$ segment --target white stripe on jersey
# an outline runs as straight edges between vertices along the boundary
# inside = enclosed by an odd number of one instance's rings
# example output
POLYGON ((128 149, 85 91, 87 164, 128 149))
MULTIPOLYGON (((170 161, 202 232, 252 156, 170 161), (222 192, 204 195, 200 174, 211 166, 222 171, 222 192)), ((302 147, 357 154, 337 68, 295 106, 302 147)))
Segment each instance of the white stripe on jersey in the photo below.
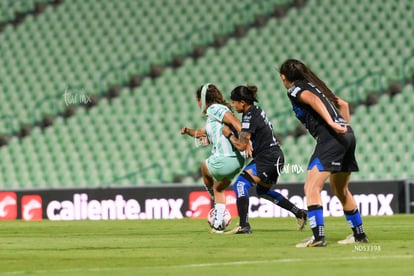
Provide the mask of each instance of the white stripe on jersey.
POLYGON ((214 104, 209 106, 206 113, 207 115, 206 125, 205 127, 207 134, 209 140, 212 145, 212 154, 218 156, 236 156, 232 146, 228 139, 222 134, 222 129, 224 124, 222 121, 225 113, 231 110, 227 107, 220 104, 214 104))

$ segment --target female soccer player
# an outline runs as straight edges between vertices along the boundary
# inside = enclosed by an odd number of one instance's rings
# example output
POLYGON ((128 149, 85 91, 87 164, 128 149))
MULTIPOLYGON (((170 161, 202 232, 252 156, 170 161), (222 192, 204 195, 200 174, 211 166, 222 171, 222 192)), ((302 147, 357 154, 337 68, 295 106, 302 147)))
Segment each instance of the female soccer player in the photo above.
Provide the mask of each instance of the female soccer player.
POLYGON ((224 100, 222 94, 214 84, 205 84, 198 89, 196 93, 196 98, 198 105, 201 109, 202 114, 206 116, 206 123, 205 128, 199 129, 190 129, 185 127, 181 129, 181 134, 186 134, 199 139, 206 139, 212 146, 211 156, 202 163, 201 170, 204 184, 215 202, 215 217, 212 227, 212 232, 218 233, 222 233, 224 229, 224 215, 226 208, 226 199, 224 191, 231 183, 232 179, 239 173, 245 162, 244 154, 235 149, 228 140, 222 133, 223 124, 233 125, 236 131, 240 131, 241 127, 241 123, 234 115, 230 104, 224 100))
POLYGON ((344 100, 334 95, 324 82, 302 62, 294 59, 288 59, 281 65, 279 73, 284 86, 288 89, 287 93, 297 117, 316 140, 316 146, 309 162, 306 179, 304 187, 307 203, 309 223, 313 233, 312 237, 298 244, 297 247, 324 247, 327 243, 325 238, 323 210, 320 192, 329 176, 331 189, 341 202, 344 210, 345 216, 354 233, 338 243, 345 244, 359 242, 369 242, 363 228, 361 216, 357 208, 357 204, 348 188, 351 172, 359 170, 355 157, 356 142, 353 131, 350 125, 350 115, 348 103, 344 100))
POLYGON ((284 155, 277 140, 274 135, 272 126, 263 110, 258 106, 254 104, 257 100, 257 86, 237 86, 231 93, 231 98, 233 106, 238 113, 242 113, 242 125, 241 130, 238 136, 234 135, 230 128, 226 126, 223 129, 223 133, 239 151, 244 151, 251 140, 253 147, 252 155, 253 159, 244 169, 234 183, 233 188, 237 196, 237 206, 240 220, 239 225, 230 232, 236 234, 247 234, 252 232, 248 219, 249 195, 248 191, 254 184, 256 187, 257 195, 266 199, 291 212, 296 216, 299 230, 304 228, 306 221, 306 211, 298 208, 281 194, 271 189, 270 189, 277 181, 284 164, 284 155))

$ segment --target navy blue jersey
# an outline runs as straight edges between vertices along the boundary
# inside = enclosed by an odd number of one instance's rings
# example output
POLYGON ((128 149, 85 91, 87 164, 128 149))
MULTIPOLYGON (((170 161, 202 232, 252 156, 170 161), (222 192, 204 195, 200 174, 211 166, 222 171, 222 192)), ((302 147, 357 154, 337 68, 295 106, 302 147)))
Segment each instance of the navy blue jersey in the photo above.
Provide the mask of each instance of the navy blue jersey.
POLYGON ((292 105, 294 111, 297 117, 301 122, 308 130, 312 136, 317 137, 318 128, 321 127, 330 128, 320 115, 309 105, 301 102, 299 100, 301 93, 306 90, 309 91, 315 95, 320 99, 327 109, 333 121, 340 124, 345 125, 348 123, 346 121, 342 116, 339 111, 314 84, 309 82, 305 80, 299 80, 301 81, 296 81, 292 87, 288 89, 287 93, 292 105))
POLYGON ((251 139, 253 147, 253 159, 257 156, 265 153, 269 153, 269 149, 276 146, 279 146, 279 143, 276 139, 274 135, 272 126, 265 113, 259 106, 252 105, 247 112, 242 115, 242 132, 247 132, 251 134, 251 139))

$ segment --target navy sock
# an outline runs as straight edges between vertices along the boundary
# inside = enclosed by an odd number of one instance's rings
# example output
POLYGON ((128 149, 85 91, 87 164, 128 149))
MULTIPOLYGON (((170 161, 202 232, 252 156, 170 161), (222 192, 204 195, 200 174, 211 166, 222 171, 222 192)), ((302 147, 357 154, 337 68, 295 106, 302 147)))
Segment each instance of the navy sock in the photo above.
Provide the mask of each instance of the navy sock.
POLYGON ((273 198, 277 201, 279 202, 283 200, 284 199, 285 199, 283 195, 271 189, 270 189, 265 193, 268 195, 273 198))
POLYGON ((323 239, 325 236, 324 228, 323 207, 319 205, 310 205, 312 206, 308 206, 308 221, 316 241, 323 239))
POLYGON ((239 197, 241 198, 237 198, 236 202, 238 211, 239 219, 239 224, 241 227, 245 227, 249 225, 248 218, 249 199, 248 197, 239 197))
POLYGON ((271 189, 268 189, 263 187, 259 185, 258 184, 256 189, 259 196, 264 198, 274 203, 282 208, 287 210, 293 213, 297 217, 301 216, 303 214, 299 211, 301 210, 281 194, 271 189))
POLYGON ((249 190, 252 186, 252 184, 249 180, 247 175, 246 179, 245 174, 241 174, 236 180, 233 186, 233 190, 235 191, 237 199, 236 202, 238 211, 239 219, 239 224, 242 228, 243 227, 249 226, 248 218, 249 200, 249 190))
POLYGON ((285 198, 284 198, 278 202, 277 205, 289 211, 290 211, 297 217, 301 216, 302 214, 303 213, 299 212, 300 210, 300 209, 287 199, 285 198))
POLYGON ((355 238, 356 237, 358 239, 364 238, 366 235, 363 228, 362 223, 362 219, 358 209, 356 207, 356 209, 349 211, 344 210, 344 213, 347 221, 353 232, 355 238))

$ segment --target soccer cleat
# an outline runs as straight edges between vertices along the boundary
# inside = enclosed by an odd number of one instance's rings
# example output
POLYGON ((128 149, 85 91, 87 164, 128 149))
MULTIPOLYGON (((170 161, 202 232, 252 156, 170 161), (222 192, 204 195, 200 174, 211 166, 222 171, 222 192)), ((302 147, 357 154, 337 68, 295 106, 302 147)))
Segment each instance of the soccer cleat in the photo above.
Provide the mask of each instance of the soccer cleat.
POLYGON ((225 234, 250 234, 252 233, 252 229, 251 229, 250 225, 244 226, 246 227, 242 227, 238 225, 235 228, 229 231, 225 232, 225 234))
POLYGON ((315 240, 313 236, 312 237, 302 240, 300 243, 296 244, 296 248, 315 247, 326 247, 327 245, 327 243, 324 237, 320 240, 316 241, 315 240))
POLYGON ((338 241, 338 244, 346 244, 363 243, 368 243, 368 237, 366 235, 362 238, 354 238, 356 237, 352 234, 350 234, 343 240, 338 241))
POLYGON ((296 217, 297 221, 298 228, 297 226, 298 231, 302 231, 304 228, 306 224, 307 220, 307 212, 306 210, 302 210, 299 215, 300 216, 296 217))
POLYGON ((223 220, 221 221, 216 220, 218 219, 214 219, 212 226, 212 228, 221 231, 219 230, 223 231, 225 227, 224 225, 224 221, 223 220))
POLYGON ((212 227, 210 231, 210 233, 223 234, 224 232, 225 231, 220 228, 216 228, 212 227))

